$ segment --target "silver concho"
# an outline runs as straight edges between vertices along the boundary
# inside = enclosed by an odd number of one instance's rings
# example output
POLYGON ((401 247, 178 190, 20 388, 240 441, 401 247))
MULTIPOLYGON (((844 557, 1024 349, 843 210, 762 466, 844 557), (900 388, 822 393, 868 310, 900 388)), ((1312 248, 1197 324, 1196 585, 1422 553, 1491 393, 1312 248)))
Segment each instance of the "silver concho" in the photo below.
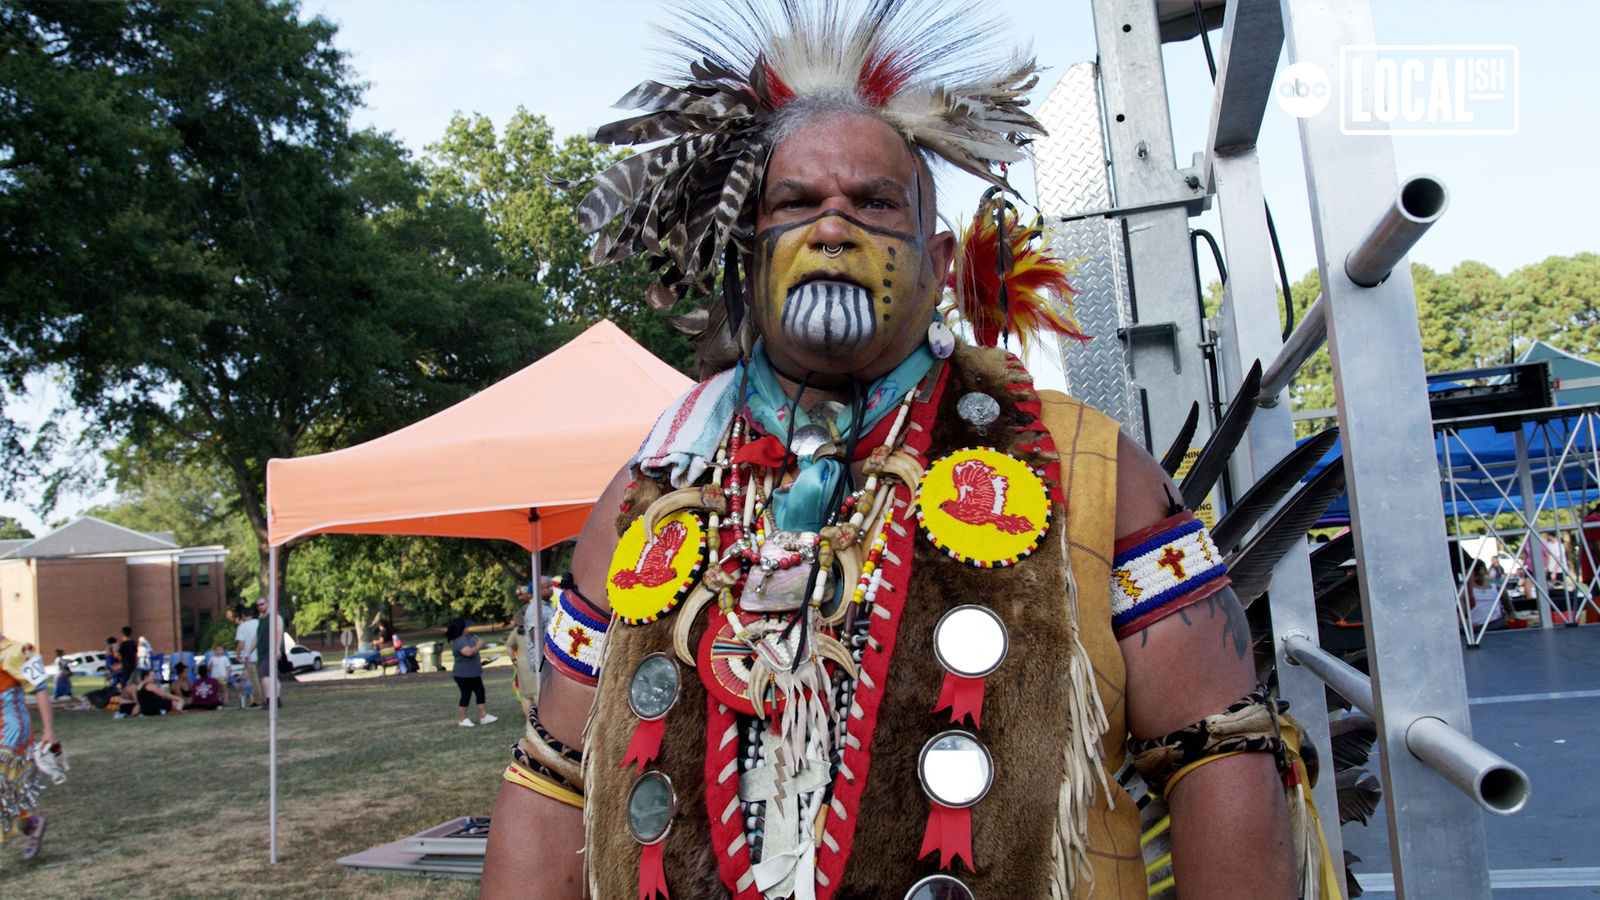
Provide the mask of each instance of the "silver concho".
POLYGON ((783 305, 780 325, 785 336, 797 346, 819 353, 848 355, 866 346, 874 336, 877 325, 872 294, 859 285, 835 281, 814 281, 799 286, 789 291, 783 305))
POLYGON ((974 900, 974 896, 970 889, 960 881, 952 876, 937 874, 925 878, 915 883, 905 894, 904 900, 974 900))
POLYGON ((920 752, 918 763, 918 775, 925 793, 934 801, 949 808, 969 807, 981 800, 991 786, 993 778, 992 760, 986 748, 970 733, 959 730, 950 730, 931 737, 920 752))
POLYGON ((665 652, 657 652, 645 657, 637 667, 630 681, 628 701, 631 710, 640 720, 651 721, 663 718, 675 703, 679 693, 679 675, 676 662, 665 652))
POLYGON ((675 793, 667 776, 657 771, 650 771, 639 776, 630 789, 627 801, 627 825, 634 839, 644 845, 657 844, 665 838, 670 828, 676 802, 675 793))
POLYGON ((975 605, 962 605, 952 609, 943 615, 935 627, 933 639, 935 653, 941 664, 949 671, 959 676, 974 678, 987 676, 999 666, 1008 652, 1008 631, 998 615, 986 607, 975 605))
POLYGON ((978 428, 980 433, 984 433, 984 427, 998 419, 1001 410, 998 402, 990 395, 980 392, 970 392, 958 399, 957 412, 960 417, 978 428))
POLYGON ((819 451, 829 446, 832 442, 832 435, 828 428, 824 425, 812 423, 801 427, 794 434, 790 442, 789 448, 800 460, 809 460, 819 451))

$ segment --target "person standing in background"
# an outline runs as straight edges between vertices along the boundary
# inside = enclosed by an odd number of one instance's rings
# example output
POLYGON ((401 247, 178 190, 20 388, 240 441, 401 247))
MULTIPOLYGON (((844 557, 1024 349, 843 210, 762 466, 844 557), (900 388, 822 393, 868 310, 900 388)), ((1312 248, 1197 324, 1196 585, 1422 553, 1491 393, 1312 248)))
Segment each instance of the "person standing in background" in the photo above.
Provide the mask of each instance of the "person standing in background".
POLYGON ((482 678, 482 663, 479 655, 485 644, 480 638, 465 633, 470 624, 465 618, 455 618, 448 624, 445 637, 451 644, 454 660, 452 674, 460 692, 458 726, 463 727, 473 727, 474 723, 467 717, 469 700, 475 696, 480 717, 478 723, 485 725, 495 722, 498 718, 486 712, 486 696, 482 678))
MULTIPOLYGON (((238 660, 242 664, 249 687, 250 701, 245 708, 258 708, 261 704, 257 701, 264 696, 256 663, 256 647, 257 619, 245 617, 236 628, 236 652, 238 660)), ((264 610, 266 605, 261 601, 257 606, 264 610)))
POLYGON ((145 636, 141 635, 138 639, 136 652, 138 669, 144 670, 152 668, 152 662, 154 654, 152 645, 145 636))
POLYGON ((277 659, 282 653, 284 631, 283 618, 279 613, 272 622, 268 614, 268 602, 266 598, 258 598, 256 605, 258 616, 256 620, 255 645, 257 659, 256 670, 262 690, 261 696, 263 703, 270 704, 275 702, 281 709, 281 697, 277 696, 273 688, 273 668, 277 663, 277 659))
POLYGON ((210 677, 217 682, 220 692, 220 704, 225 706, 229 701, 228 684, 231 673, 231 665, 223 645, 218 642, 206 660, 210 677))
POLYGON ((124 626, 121 631, 124 639, 118 644, 117 654, 121 670, 120 679, 123 685, 137 681, 136 671, 139 667, 139 653, 138 642, 133 639, 131 627, 124 626))
POLYGON ((537 627, 532 595, 520 586, 517 592, 518 608, 512 619, 513 632, 508 636, 506 645, 512 661, 514 672, 513 689, 527 717, 531 707, 537 702, 538 690, 537 676, 533 667, 541 648, 541 637, 536 633, 537 627))

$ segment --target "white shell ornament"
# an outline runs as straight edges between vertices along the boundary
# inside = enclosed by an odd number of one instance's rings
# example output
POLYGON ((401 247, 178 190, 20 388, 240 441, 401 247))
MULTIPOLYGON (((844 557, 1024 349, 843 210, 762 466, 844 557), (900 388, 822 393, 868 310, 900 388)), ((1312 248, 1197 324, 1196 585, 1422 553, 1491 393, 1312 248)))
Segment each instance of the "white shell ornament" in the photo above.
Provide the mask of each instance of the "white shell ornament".
POLYGON ((928 331, 928 341, 931 353, 938 359, 948 359, 953 353, 956 342, 953 334, 942 320, 936 320, 930 324, 928 331))
POLYGON ((933 637, 935 654, 944 668, 956 675, 968 678, 985 677, 999 667, 1008 652, 1008 632, 997 614, 985 607, 976 605, 962 605, 952 609, 943 615, 935 627, 933 637))

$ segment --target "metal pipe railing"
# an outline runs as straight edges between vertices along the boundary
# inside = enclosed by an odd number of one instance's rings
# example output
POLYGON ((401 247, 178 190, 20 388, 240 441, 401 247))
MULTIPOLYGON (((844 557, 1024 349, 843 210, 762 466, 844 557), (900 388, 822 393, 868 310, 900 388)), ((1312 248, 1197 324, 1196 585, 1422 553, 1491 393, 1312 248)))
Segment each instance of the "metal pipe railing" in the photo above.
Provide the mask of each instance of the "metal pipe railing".
POLYGON ((1376 221, 1345 259, 1345 272, 1352 282, 1363 287, 1374 287, 1382 283, 1411 248, 1444 212, 1448 205, 1448 191, 1441 182, 1429 175, 1417 175, 1405 181, 1400 187, 1395 201, 1376 221))
POLYGON ((1526 804, 1530 791, 1529 779, 1522 770, 1468 738, 1439 718, 1426 716, 1415 719, 1405 730, 1406 745, 1413 754, 1471 797, 1487 811, 1500 815, 1513 815, 1526 804))
POLYGON ((1325 294, 1321 294, 1305 313, 1262 378, 1258 405, 1264 408, 1276 407, 1278 397, 1305 364, 1326 342, 1327 332, 1325 310, 1325 294))
POLYGON ((1299 632, 1292 632, 1284 637, 1286 654, 1291 662, 1304 666, 1331 688, 1345 698, 1370 717, 1376 718, 1373 696, 1369 677, 1353 667, 1323 650, 1310 640, 1309 636, 1299 632))
MULTIPOLYGON (((1406 744, 1411 753, 1469 796, 1484 809, 1498 815, 1512 815, 1526 804, 1530 791, 1529 781, 1523 770, 1473 741, 1436 716, 1421 716, 1404 727, 1406 744)), ((1290 632, 1283 637, 1285 653, 1290 662, 1303 666, 1370 717, 1377 718, 1370 678, 1343 661, 1323 650, 1302 632, 1290 632)))

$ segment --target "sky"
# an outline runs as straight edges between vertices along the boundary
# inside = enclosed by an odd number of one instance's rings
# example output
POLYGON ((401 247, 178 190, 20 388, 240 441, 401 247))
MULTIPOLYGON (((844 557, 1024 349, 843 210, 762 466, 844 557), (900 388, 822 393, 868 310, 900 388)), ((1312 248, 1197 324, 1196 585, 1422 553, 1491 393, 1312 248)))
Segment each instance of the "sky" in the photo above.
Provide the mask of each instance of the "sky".
MULTIPOLYGON (((1411 260, 1445 271, 1468 259, 1485 263, 1503 274, 1553 255, 1600 251, 1597 179, 1580 173, 1600 139, 1600 115, 1595 114, 1592 33, 1600 17, 1600 0, 1525 0, 1521 2, 1372 0, 1377 38, 1381 44, 1514 45, 1520 58, 1520 126, 1515 136, 1393 137, 1399 176, 1426 173, 1441 179, 1451 192, 1448 212, 1412 251, 1411 260)), ((581 134, 625 114, 609 107, 633 85, 660 72, 652 27, 668 14, 661 0, 303 0, 303 16, 320 15, 340 26, 336 41, 368 88, 354 124, 392 133, 418 154, 441 136, 452 115, 478 113, 502 127, 519 106, 546 118, 559 135, 581 134)), ((1263 186, 1277 226, 1290 278, 1296 281, 1317 264, 1295 118, 1269 103, 1258 146, 1263 186)), ((1044 72, 1034 97, 1041 101, 1069 65, 1096 58, 1091 7, 1087 0, 995 0, 1019 44, 1030 42, 1044 72)), ((1205 143, 1212 91, 1201 43, 1196 39, 1163 48, 1176 157, 1184 165, 1205 143)), ((969 218, 981 189, 975 179, 946 175, 940 183, 940 210, 956 222, 969 218)), ((59 392, 36 380, 31 396, 7 399, 11 417, 36 422, 57 406, 59 392)), ((110 498, 101 495, 69 498, 48 517, 55 521, 110 498)), ((26 504, 0 503, 0 514, 16 516, 37 533, 43 522, 26 504)), ((1012 181, 1027 200, 1033 197, 1032 173, 1025 165, 1013 170, 1012 181)), ((1192 220, 1191 226, 1220 233, 1214 210, 1192 220)), ((1049 387, 1061 377, 1035 362, 1040 382, 1049 387)))

